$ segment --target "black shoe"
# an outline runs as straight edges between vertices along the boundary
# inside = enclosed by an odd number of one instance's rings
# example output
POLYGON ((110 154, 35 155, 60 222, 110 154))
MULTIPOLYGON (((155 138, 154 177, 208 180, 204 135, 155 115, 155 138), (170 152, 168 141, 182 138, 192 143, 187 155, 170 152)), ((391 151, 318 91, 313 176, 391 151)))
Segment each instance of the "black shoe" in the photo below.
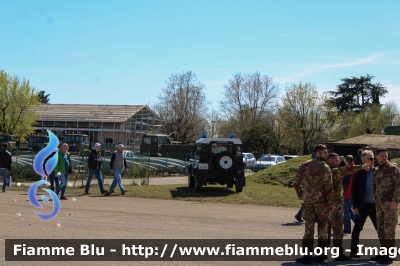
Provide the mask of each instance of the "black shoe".
POLYGON ((325 255, 321 255, 313 257, 312 256, 312 260, 317 263, 321 264, 325 263, 324 262, 327 258, 327 256, 325 255))
POLYGON ((304 257, 298 258, 294 261, 296 261, 296 263, 303 264, 313 264, 313 259, 311 257, 307 256, 302 256, 304 257))
POLYGON ((84 194, 86 195, 90 195, 91 194, 87 191, 86 190, 84 194))
POLYGON ((350 258, 361 258, 359 255, 358 256, 356 252, 351 252, 350 254, 350 258))
POLYGON ((114 194, 114 191, 110 191, 106 193, 105 192, 104 196, 110 196, 113 192, 114 194))
POLYGON ((391 264, 393 263, 393 259, 391 258, 387 255, 384 256, 383 255, 379 261, 379 264, 384 264, 386 265, 391 264))
POLYGON ((299 222, 304 222, 304 221, 301 216, 295 215, 295 219, 299 222))
POLYGON ((3 188, 2 192, 6 192, 5 188, 4 190, 3 188))
POLYGON ((384 256, 378 255, 377 256, 371 257, 371 261, 380 261, 383 257, 384 256))
POLYGON ((351 234, 351 230, 343 230, 343 233, 350 234, 351 234))
POLYGON ((347 256, 342 253, 341 252, 337 258, 335 258, 335 261, 347 261, 351 260, 350 257, 347 256))
POLYGON ((126 190, 125 190, 120 193, 123 195, 125 195, 125 193, 129 192, 126 190))
POLYGON ((105 194, 109 191, 106 190, 103 190, 102 189, 101 194, 105 194))

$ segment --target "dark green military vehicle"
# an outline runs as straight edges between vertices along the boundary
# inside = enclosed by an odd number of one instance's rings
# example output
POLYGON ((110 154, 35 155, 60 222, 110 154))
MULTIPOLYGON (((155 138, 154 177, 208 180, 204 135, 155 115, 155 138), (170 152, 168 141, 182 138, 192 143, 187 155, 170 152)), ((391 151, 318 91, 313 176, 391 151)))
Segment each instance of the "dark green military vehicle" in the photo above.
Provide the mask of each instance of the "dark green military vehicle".
POLYGON ((194 187, 196 191, 201 191, 203 186, 207 185, 209 183, 218 183, 222 185, 227 185, 228 188, 231 188, 235 185, 236 192, 242 192, 243 188, 245 185, 245 164, 243 163, 242 152, 242 143, 240 139, 235 138, 232 134, 230 138, 207 138, 206 136, 196 141, 194 153, 188 165, 188 183, 189 187, 194 187))

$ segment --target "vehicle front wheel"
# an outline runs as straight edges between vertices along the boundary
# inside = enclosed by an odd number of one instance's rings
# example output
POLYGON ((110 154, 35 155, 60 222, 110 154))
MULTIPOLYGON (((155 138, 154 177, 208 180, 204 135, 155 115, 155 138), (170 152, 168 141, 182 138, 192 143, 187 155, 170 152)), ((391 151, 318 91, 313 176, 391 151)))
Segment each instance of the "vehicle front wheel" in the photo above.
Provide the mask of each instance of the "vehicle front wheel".
POLYGON ((236 192, 242 192, 243 191, 243 187, 241 187, 235 186, 236 192))

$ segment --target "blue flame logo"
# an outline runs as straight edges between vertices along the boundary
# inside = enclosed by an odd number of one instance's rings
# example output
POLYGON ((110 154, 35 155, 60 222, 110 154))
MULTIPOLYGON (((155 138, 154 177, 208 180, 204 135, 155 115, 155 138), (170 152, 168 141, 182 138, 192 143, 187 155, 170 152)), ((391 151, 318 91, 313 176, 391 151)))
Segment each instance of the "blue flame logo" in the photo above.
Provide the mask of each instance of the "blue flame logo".
MULTIPOLYGON (((35 172, 41 176, 47 178, 49 173, 51 173, 55 167, 57 163, 58 158, 57 147, 59 143, 58 138, 51 132, 47 130, 49 137, 49 142, 47 146, 41 150, 39 152, 35 157, 33 167, 35 172)), ((40 219, 45 220, 49 220, 55 217, 59 213, 60 207, 60 203, 57 194, 51 190, 43 188, 50 196, 53 201, 53 211, 49 214, 44 214, 34 211, 34 212, 40 219)), ((36 194, 37 190, 40 185, 51 184, 45 180, 41 180, 36 182, 29 188, 28 193, 28 198, 32 205, 40 209, 44 208, 37 199, 36 194)), ((44 194, 41 197, 44 203, 48 204, 49 202, 48 198, 44 194)))

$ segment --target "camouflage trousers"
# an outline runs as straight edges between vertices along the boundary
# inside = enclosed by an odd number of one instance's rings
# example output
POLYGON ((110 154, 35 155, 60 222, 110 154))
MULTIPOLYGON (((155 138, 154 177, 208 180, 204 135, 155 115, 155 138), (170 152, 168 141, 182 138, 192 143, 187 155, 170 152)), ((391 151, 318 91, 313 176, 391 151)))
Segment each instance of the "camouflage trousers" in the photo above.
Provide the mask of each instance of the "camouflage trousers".
POLYGON ((318 247, 328 247, 328 234, 327 227, 329 219, 329 213, 327 205, 325 204, 308 205, 304 204, 303 214, 303 218, 305 222, 305 232, 303 238, 303 247, 308 247, 309 250, 313 248, 315 222, 318 226, 318 247))
POLYGON ((377 227, 377 231, 379 240, 382 247, 395 247, 395 233, 396 227, 398 223, 398 214, 397 209, 391 210, 389 206, 390 206, 390 201, 381 202, 377 200, 375 203, 376 207, 377 227))
POLYGON ((332 228, 333 236, 332 234, 333 240, 333 246, 336 247, 342 247, 343 233, 343 218, 344 216, 343 205, 334 205, 335 209, 329 213, 329 223, 328 227, 329 241, 330 243, 330 236, 331 230, 332 228))

